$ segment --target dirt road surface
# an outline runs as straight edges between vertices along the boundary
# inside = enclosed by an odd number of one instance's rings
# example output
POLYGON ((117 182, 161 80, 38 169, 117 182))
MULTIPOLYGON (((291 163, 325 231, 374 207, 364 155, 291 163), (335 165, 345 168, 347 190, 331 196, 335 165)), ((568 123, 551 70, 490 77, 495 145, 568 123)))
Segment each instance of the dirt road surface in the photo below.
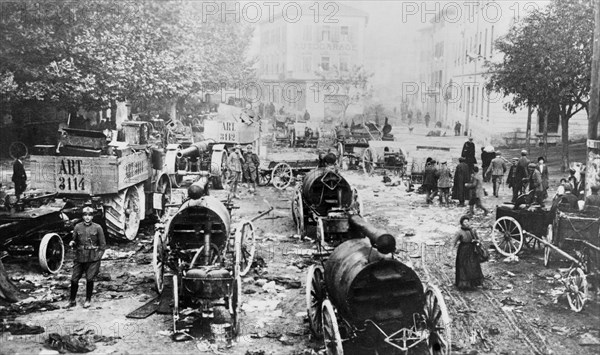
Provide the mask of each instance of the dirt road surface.
MULTIPOLYGON (((317 262, 313 257, 316 246, 312 239, 301 240, 297 238, 290 209, 293 186, 281 192, 270 186, 259 188, 255 195, 242 188, 241 198, 234 201, 241 207, 233 211, 233 223, 252 217, 266 208, 265 199, 275 208, 268 216, 255 222, 257 230, 257 258, 265 262, 243 279, 242 308, 240 334, 230 347, 212 344, 203 338, 178 343, 171 340, 172 318, 166 314, 154 314, 142 320, 129 319, 124 316, 156 296, 151 263, 153 224, 145 225, 134 244, 110 244, 110 249, 118 259, 103 261, 101 272, 110 274, 111 280, 97 282, 92 308, 82 309, 84 287, 82 282, 79 293, 79 305, 73 309, 48 309, 54 306, 65 307, 73 254, 68 252, 66 265, 58 275, 42 275, 33 261, 27 262, 5 259, 5 265, 11 277, 29 296, 31 301, 50 300, 50 306, 36 312, 21 314, 6 304, 0 305, 0 314, 5 321, 14 321, 45 327, 45 333, 34 335, 12 335, 8 332, 0 333, 0 354, 39 354, 49 333, 70 334, 93 330, 95 334, 120 337, 110 342, 98 342, 93 353, 137 354, 146 353, 309 354, 322 352, 322 344, 309 338, 304 291, 307 266, 317 262)), ((590 291, 591 299, 580 314, 569 310, 562 285, 556 278, 562 268, 569 268, 569 263, 554 261, 548 269, 543 266, 543 250, 525 249, 516 262, 505 262, 502 256, 491 250, 491 261, 482 265, 486 278, 484 288, 469 292, 458 291, 453 285, 455 254, 451 241, 458 228, 458 219, 466 212, 466 208, 440 207, 438 203, 428 206, 423 195, 406 191, 404 186, 385 186, 380 175, 368 176, 356 171, 348 171, 343 174, 359 191, 364 202, 365 217, 372 223, 396 236, 398 245, 397 257, 414 268, 423 282, 433 283, 441 289, 451 317, 452 333, 452 354, 597 354, 600 350, 600 308, 596 294, 590 291)), ((464 139, 460 137, 425 137, 417 129, 410 138, 406 133, 396 132, 397 138, 430 144, 445 144, 460 152, 464 139)), ((485 217, 478 211, 473 223, 480 236, 489 244, 494 213, 485 217)), ((499 198, 486 197, 483 204, 490 208, 510 199, 510 190, 503 185, 499 198)), ((561 175, 553 166, 551 183, 561 175)), ((215 197, 224 198, 224 191, 214 191, 215 197)), ((507 150, 505 156, 515 153, 507 150)))

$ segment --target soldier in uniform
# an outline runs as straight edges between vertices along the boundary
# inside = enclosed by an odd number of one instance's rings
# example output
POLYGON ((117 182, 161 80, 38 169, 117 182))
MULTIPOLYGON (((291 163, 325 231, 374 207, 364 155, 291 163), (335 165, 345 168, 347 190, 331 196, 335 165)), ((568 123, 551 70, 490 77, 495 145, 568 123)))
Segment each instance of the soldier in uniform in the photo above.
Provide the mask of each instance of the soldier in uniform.
POLYGON ((253 153, 253 148, 251 144, 246 146, 246 152, 244 155, 244 161, 243 168, 244 176, 245 180, 251 184, 250 192, 254 192, 256 188, 257 173, 260 162, 257 154, 253 153))
POLYGON ((241 152, 241 145, 237 144, 234 148, 234 151, 229 155, 228 160, 228 168, 231 173, 230 177, 231 181, 230 180, 231 189, 230 193, 232 198, 237 198, 237 186, 241 179, 242 169, 242 165, 244 162, 244 158, 241 152))
POLYGON ((73 235, 73 239, 70 243, 70 246, 75 249, 75 256, 72 276, 71 280, 70 299, 68 307, 74 307, 76 304, 76 298, 79 280, 85 273, 86 281, 86 299, 83 307, 86 308, 90 307, 93 290, 94 279, 99 272, 101 260, 106 247, 105 237, 101 226, 92 222, 94 209, 88 206, 83 208, 83 221, 74 227, 73 235))

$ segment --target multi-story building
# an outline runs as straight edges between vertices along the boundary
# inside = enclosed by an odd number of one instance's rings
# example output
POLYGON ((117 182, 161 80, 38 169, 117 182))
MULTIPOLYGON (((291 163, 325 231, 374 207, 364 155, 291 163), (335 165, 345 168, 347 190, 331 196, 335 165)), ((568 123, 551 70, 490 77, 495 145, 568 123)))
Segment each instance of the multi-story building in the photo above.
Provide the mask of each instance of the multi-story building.
MULTIPOLYGON (((502 54, 495 49, 494 42, 506 34, 519 18, 526 15, 532 8, 546 6, 547 2, 474 1, 462 3, 450 2, 445 4, 429 25, 421 30, 421 42, 424 47, 421 53, 419 103, 416 108, 421 110, 423 114, 429 112, 433 121, 441 121, 444 126, 452 129, 457 122, 461 123, 463 133, 471 134, 482 144, 493 144, 504 143, 503 137, 511 136, 517 131, 525 131, 527 118, 527 108, 512 114, 503 107, 508 100, 498 93, 487 91, 485 87, 487 70, 484 65, 486 61, 498 62, 502 60, 502 54)), ((587 126, 585 114, 573 116, 569 123, 570 138, 585 137, 587 126)), ((542 126, 535 110, 532 119, 532 134, 541 133, 542 126)), ((560 132, 560 124, 556 116, 549 124, 549 133, 558 136, 560 132)))
POLYGON ((257 32, 260 37, 258 60, 258 74, 261 84, 260 101, 266 103, 273 102, 277 109, 283 106, 287 112, 302 114, 307 109, 313 119, 335 118, 340 116, 341 108, 337 103, 336 96, 343 93, 334 83, 324 82, 320 73, 327 73, 335 66, 344 72, 353 66, 364 65, 364 30, 368 21, 368 15, 363 11, 338 3, 323 4, 296 2, 303 15, 292 20, 279 15, 259 23, 257 32), (336 11, 322 7, 328 4, 334 6, 336 11), (315 6, 321 6, 320 10, 316 11, 315 6))

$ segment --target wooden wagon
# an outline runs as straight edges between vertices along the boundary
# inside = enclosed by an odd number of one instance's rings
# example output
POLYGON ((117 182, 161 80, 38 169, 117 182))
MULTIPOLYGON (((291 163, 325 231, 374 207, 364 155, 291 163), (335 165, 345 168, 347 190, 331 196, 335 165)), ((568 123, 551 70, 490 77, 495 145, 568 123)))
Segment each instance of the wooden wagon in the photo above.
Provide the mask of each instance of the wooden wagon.
POLYGON ((500 254, 507 256, 514 256, 521 251, 524 245, 534 249, 538 246, 544 249, 544 265, 548 267, 553 253, 571 262, 571 266, 562 279, 571 309, 577 312, 581 311, 586 300, 588 287, 587 277, 591 275, 598 283, 598 273, 600 266, 600 217, 597 213, 591 214, 580 212, 568 212, 559 210, 557 197, 555 198, 550 209, 515 209, 513 205, 498 206, 496 212, 496 220, 492 228, 492 241, 500 254))
POLYGON ((272 161, 268 163, 267 167, 260 168, 259 173, 259 185, 264 186, 270 183, 278 189, 282 190, 289 186, 298 175, 303 175, 312 170, 318 166, 318 159, 312 160, 279 161, 272 161))

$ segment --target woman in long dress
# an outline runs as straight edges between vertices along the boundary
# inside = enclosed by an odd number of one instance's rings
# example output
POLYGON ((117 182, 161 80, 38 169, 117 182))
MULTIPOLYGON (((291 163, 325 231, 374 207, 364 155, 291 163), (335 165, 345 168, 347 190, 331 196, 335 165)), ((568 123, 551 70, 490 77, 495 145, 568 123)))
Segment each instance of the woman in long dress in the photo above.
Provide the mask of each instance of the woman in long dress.
POLYGON ((463 216, 460 220, 461 229, 456 234, 454 241, 454 246, 458 246, 455 269, 456 268, 455 284, 458 289, 471 289, 477 286, 483 286, 483 275, 478 257, 475 253, 475 241, 479 239, 475 230, 471 229, 469 216, 463 216))

